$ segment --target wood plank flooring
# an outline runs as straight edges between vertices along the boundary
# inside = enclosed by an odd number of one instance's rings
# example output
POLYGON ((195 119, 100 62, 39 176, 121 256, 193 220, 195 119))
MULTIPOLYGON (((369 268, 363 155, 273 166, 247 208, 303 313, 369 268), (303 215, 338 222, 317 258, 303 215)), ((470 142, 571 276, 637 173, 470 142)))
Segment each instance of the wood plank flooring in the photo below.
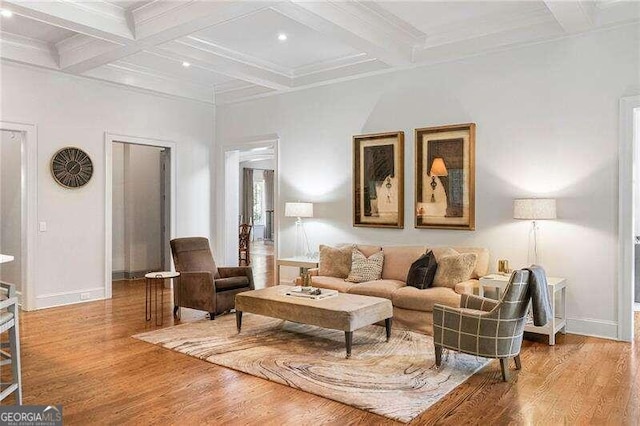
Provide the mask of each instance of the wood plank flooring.
MULTIPOLYGON (((114 283, 113 299, 25 313, 21 317, 24 404, 62 404, 65 424, 259 424, 263 425, 368 424, 393 424, 390 420, 332 401, 157 347, 131 338, 132 334, 156 328, 144 319, 144 281, 122 281, 114 283)), ((555 348, 542 341, 525 341, 522 353, 523 371, 513 371, 510 383, 501 382, 498 362, 494 361, 414 421, 413 424, 521 424, 554 425, 560 424, 633 425, 640 422, 640 333, 636 333, 636 342, 631 344, 573 335, 559 336, 555 348)), ((164 327, 173 325, 170 297, 165 297, 164 327)), ((184 309, 183 322, 204 319, 205 313, 184 309)))

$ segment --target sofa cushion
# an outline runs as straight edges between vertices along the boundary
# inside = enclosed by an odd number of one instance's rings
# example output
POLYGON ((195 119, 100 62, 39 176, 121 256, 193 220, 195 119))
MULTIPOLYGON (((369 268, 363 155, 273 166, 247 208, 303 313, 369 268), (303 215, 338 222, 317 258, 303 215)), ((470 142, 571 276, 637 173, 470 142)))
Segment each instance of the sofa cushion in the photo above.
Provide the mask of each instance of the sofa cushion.
POLYGON ((346 281, 340 278, 323 276, 312 276, 312 285, 316 287, 321 288, 336 290, 340 292, 346 293, 354 284, 346 281))
POLYGON ((325 245, 320 245, 319 262, 318 275, 342 278, 342 279, 347 278, 351 269, 352 257, 352 251, 353 245, 349 245, 340 247, 333 247, 325 245))
POLYGON ((382 278, 396 280, 405 281, 407 277, 407 274, 413 262, 426 252, 427 250, 425 246, 385 246, 381 249, 384 253, 384 265, 382 273, 382 278))
POLYGON ((384 253, 379 251, 367 257, 359 250, 353 247, 352 254, 352 261, 351 270, 346 280, 350 282, 358 283, 368 281, 372 281, 380 279, 383 267, 384 259, 384 253))
POLYGON ((433 252, 430 250, 417 259, 411 266, 407 275, 406 280, 407 285, 415 287, 419 289, 423 289, 431 287, 437 270, 437 263, 433 252))
POLYGON ((454 249, 450 247, 432 247, 430 248, 429 248, 433 253, 436 258, 436 261, 439 262, 442 257, 454 255, 456 255, 460 253, 454 249))
POLYGON ((382 246, 368 245, 361 245, 359 244, 355 247, 360 251, 364 254, 364 255, 368 257, 375 253, 376 253, 382 250, 382 246))
POLYGON ((452 307, 460 307, 461 296, 451 289, 446 287, 433 287, 421 290, 410 286, 406 286, 396 290, 392 296, 392 301, 394 306, 405 309, 428 312, 432 312, 434 304, 440 304, 452 307))
POLYGON ((438 262, 438 265, 433 284, 433 287, 444 287, 455 288, 455 285, 461 282, 469 280, 471 277, 477 261, 477 256, 474 252, 441 257, 438 262))
POLYGON ((348 293, 385 298, 391 300, 394 291, 406 285, 403 281, 395 280, 386 280, 379 280, 359 283, 352 286, 348 291, 348 293))

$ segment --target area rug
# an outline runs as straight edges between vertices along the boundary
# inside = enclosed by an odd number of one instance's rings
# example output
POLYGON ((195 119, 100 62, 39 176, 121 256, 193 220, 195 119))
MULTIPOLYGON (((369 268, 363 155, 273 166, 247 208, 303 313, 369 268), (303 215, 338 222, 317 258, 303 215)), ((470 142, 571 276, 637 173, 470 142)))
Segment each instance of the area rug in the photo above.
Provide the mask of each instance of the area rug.
POLYGON ((451 352, 438 370, 434 369, 435 359, 432 338, 418 333, 393 329, 390 341, 386 342, 384 327, 373 325, 354 331, 352 357, 346 360, 344 333, 245 313, 243 317, 242 333, 237 334, 234 315, 219 316, 213 321, 206 320, 138 334, 133 337, 156 345, 327 398, 402 422, 411 421, 489 362, 488 360, 451 352))

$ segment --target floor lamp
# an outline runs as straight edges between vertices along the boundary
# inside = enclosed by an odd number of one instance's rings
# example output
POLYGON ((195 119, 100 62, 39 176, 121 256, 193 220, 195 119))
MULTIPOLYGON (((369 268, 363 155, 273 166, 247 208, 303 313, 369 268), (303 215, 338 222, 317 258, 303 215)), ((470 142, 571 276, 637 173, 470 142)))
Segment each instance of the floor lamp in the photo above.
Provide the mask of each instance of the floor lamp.
POLYGON ((296 250, 295 255, 298 256, 303 255, 310 258, 312 254, 310 247, 309 242, 303 223, 302 218, 313 218, 313 204, 306 202, 285 202, 285 217, 296 217, 296 250), (298 249, 302 245, 302 250, 298 249), (306 252, 302 253, 300 252, 306 250, 306 252), (299 242, 302 238, 302 243, 299 242))
POLYGON ((514 199, 514 211, 513 215, 514 219, 531 220, 534 239, 534 258, 533 263, 536 264, 539 262, 538 237, 538 226, 536 222, 538 220, 549 220, 557 218, 556 209, 556 199, 529 198, 527 199, 514 199))

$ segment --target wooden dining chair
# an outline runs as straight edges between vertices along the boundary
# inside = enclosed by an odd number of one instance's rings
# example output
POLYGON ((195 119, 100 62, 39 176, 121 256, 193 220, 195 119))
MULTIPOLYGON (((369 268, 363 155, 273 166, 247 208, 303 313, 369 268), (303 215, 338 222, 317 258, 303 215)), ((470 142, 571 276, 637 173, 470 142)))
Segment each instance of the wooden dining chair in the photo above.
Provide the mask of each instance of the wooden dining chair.
POLYGON ((246 224, 241 224, 239 227, 239 243, 238 262, 239 266, 242 266, 244 261, 244 266, 250 266, 250 255, 251 235, 252 225, 246 224))

